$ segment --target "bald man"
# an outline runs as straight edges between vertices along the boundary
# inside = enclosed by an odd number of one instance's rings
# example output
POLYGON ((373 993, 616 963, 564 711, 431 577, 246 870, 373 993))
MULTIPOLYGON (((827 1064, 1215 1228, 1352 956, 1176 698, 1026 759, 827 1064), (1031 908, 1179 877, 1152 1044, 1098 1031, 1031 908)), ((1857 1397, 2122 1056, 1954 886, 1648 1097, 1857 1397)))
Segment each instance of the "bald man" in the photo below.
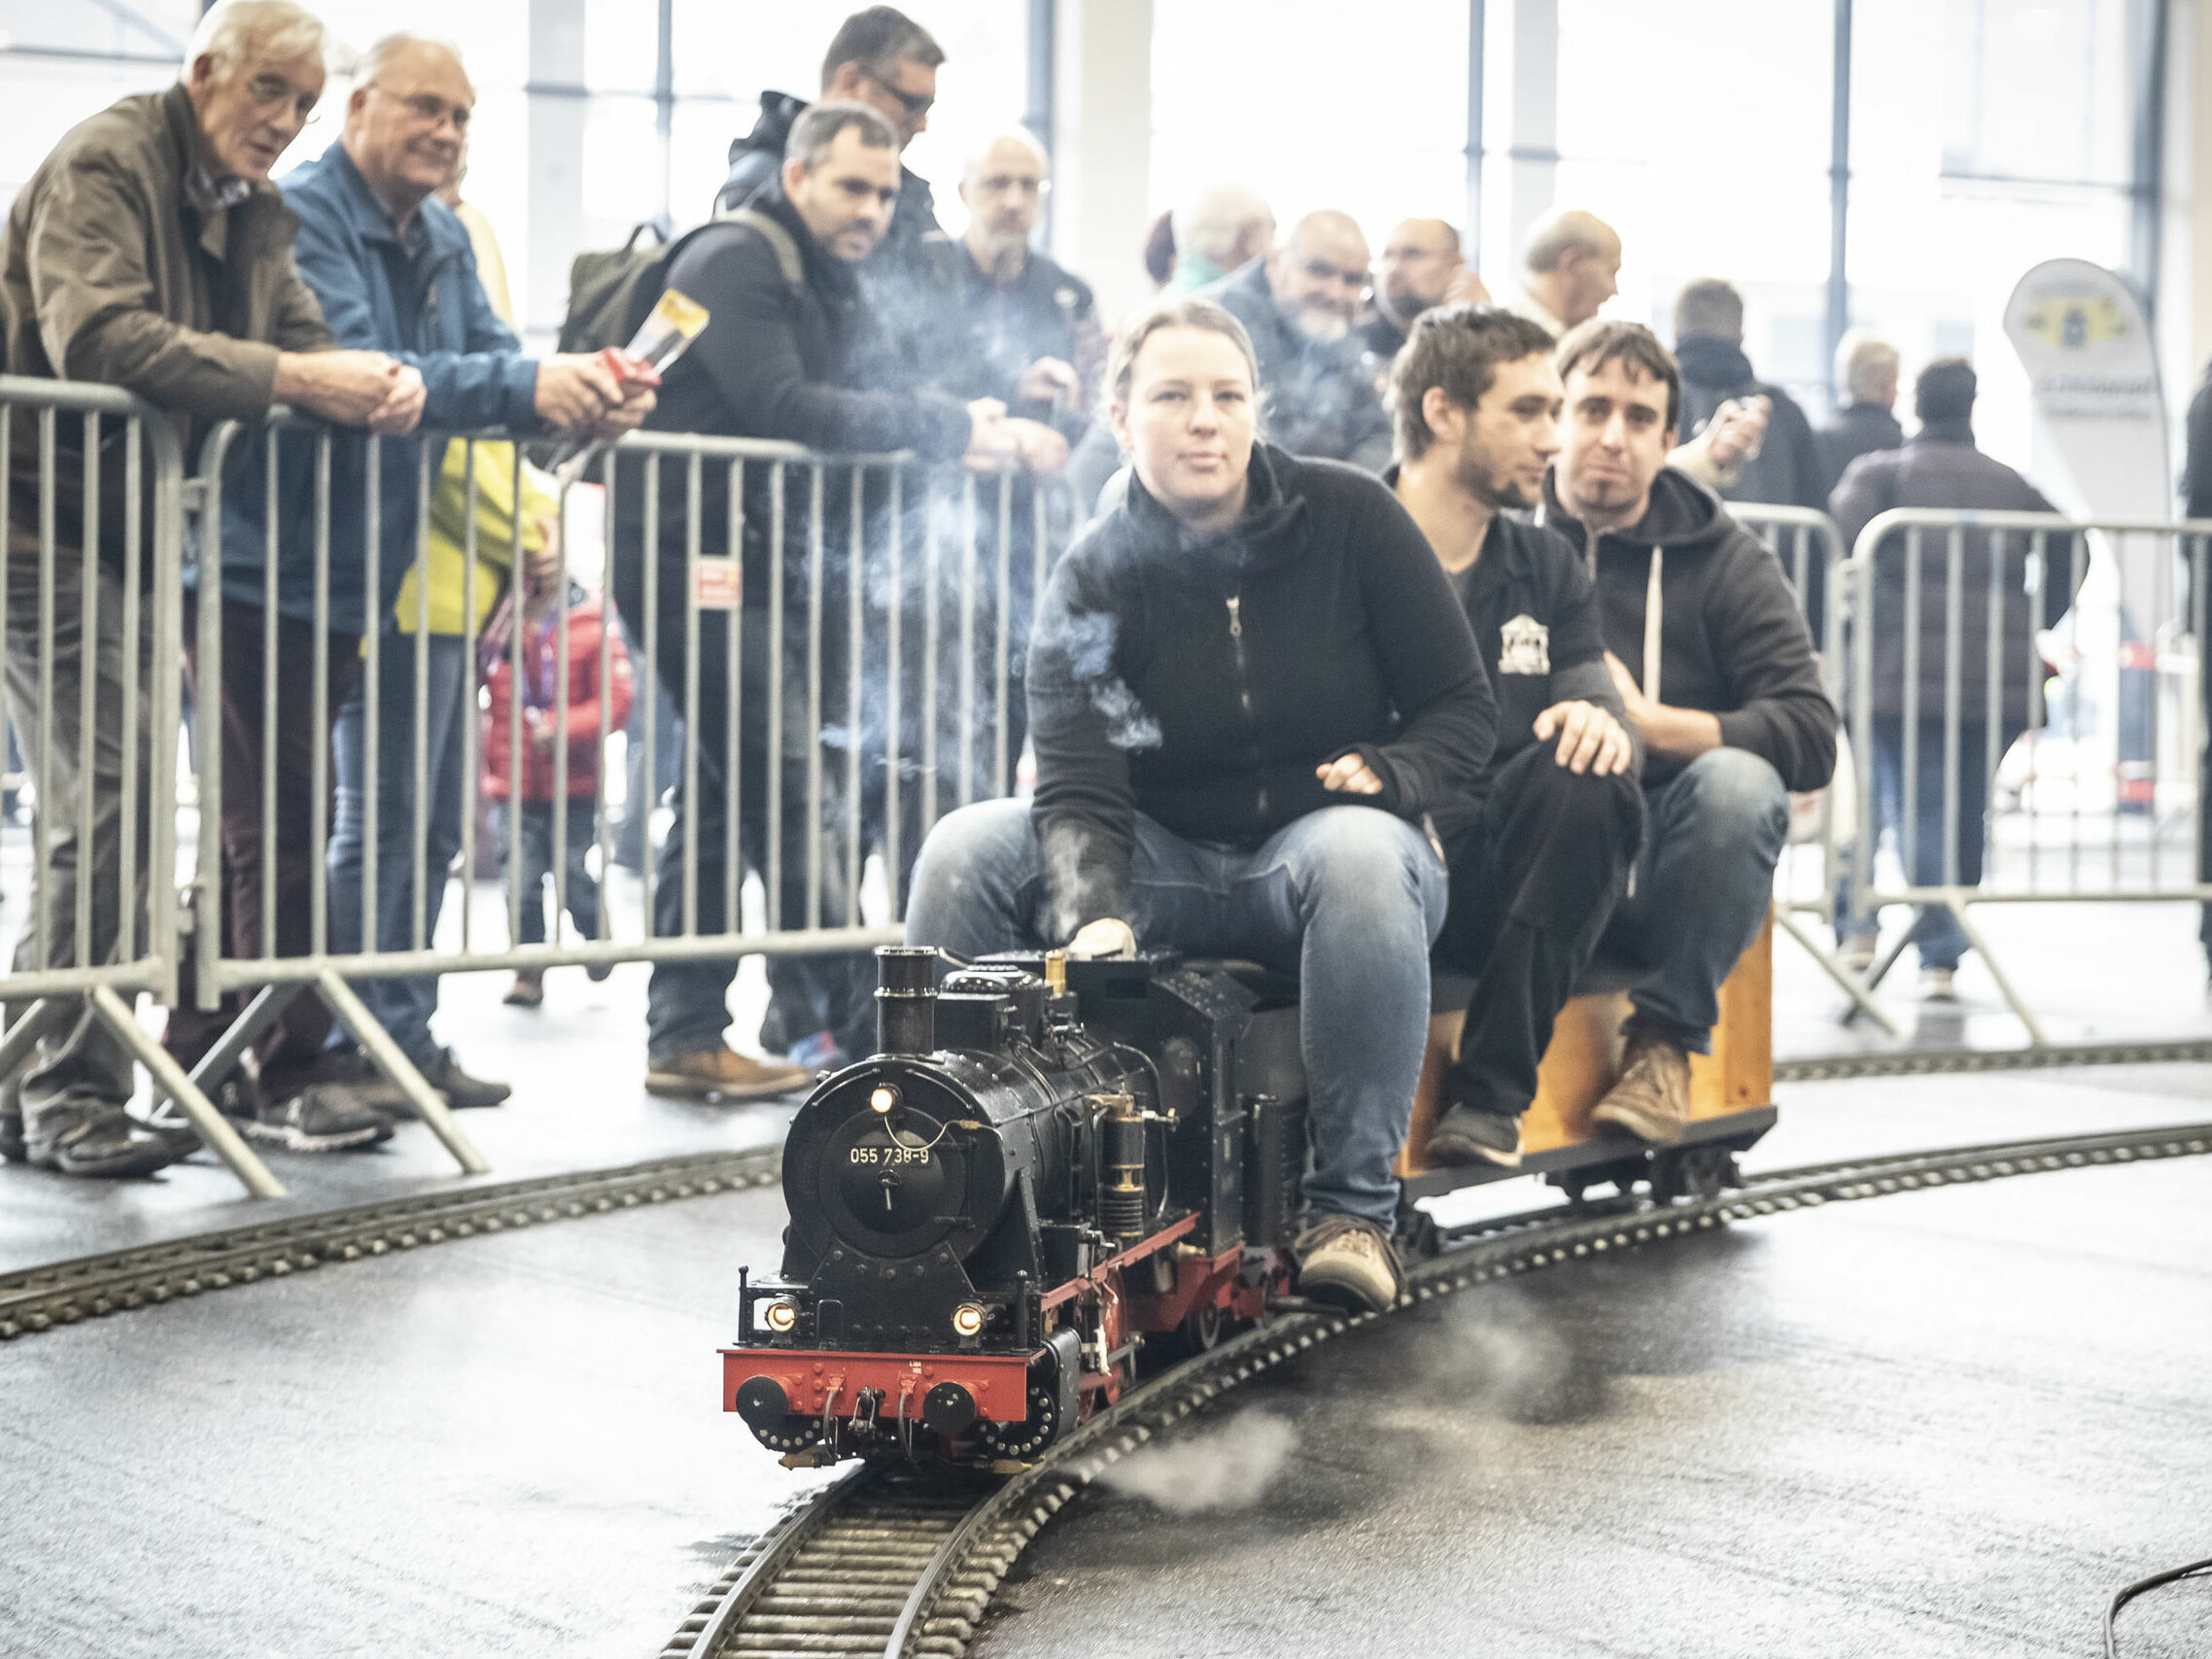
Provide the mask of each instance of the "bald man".
POLYGON ((1564 209, 1553 212, 1533 226, 1524 245, 1524 278, 1522 290, 1507 301, 1507 308, 1541 325, 1557 338, 1597 314, 1601 307, 1618 293, 1617 278, 1623 258, 1622 240, 1609 225, 1583 210, 1564 209))
POLYGON ((1373 294, 1373 313, 1359 328, 1365 348, 1385 366, 1402 350, 1415 321, 1425 312, 1446 303, 1488 304, 1489 292, 1464 259, 1459 230, 1444 220, 1413 217, 1394 227, 1385 243, 1373 294))
POLYGON ((1255 345, 1271 439, 1294 454, 1351 462, 1379 472, 1390 461, 1390 425, 1356 325, 1368 283, 1369 246, 1356 222, 1341 212, 1322 209, 1299 220, 1279 246, 1203 292, 1242 320, 1255 345))
POLYGON ((1015 128, 986 140, 967 156, 958 192, 970 219, 960 242, 946 245, 948 284, 961 327, 947 331, 945 363, 934 379, 967 398, 992 397, 1007 403, 1010 413, 1054 426, 1072 443, 1080 440, 1096 406, 1106 346, 1090 287, 1030 245, 1049 185, 1049 161, 1034 137, 1015 128))

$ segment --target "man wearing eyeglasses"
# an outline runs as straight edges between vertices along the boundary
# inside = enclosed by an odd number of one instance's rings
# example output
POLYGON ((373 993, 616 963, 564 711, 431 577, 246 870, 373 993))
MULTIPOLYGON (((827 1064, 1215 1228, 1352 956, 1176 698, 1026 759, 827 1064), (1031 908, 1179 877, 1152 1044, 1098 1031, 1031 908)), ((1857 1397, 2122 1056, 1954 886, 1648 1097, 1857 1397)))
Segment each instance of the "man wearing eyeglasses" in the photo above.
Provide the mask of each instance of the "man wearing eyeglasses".
MULTIPOLYGON (((227 781, 259 765, 258 734, 235 733, 228 686, 258 673, 264 626, 301 635, 300 649, 280 653, 277 777, 298 795, 332 729, 318 726, 311 674, 317 634, 329 669, 324 706, 335 716, 338 828, 331 838, 331 947, 404 951, 432 940, 463 814, 464 722, 469 713, 467 637, 430 632, 384 646, 374 685, 363 684, 362 636, 392 630, 394 601, 417 556, 421 445, 384 442, 373 480, 367 444, 342 440, 329 453, 327 536, 318 519, 318 447, 307 432, 282 437, 270 491, 266 445, 256 442, 224 498, 225 819, 230 817, 227 781), (351 875, 363 857, 366 707, 377 709, 376 883, 365 897, 351 875), (266 616, 266 559, 274 545, 277 615, 266 616)), ((340 140, 286 177, 281 189, 298 220, 297 265, 339 342, 391 354, 417 379, 422 425, 445 432, 496 428, 605 438, 636 427, 653 404, 650 391, 625 386, 594 356, 527 357, 485 294, 467 229, 433 192, 454 173, 474 105, 474 89, 451 48, 402 33, 375 43, 358 65, 340 140)), ((257 1117, 242 1126, 294 1150, 327 1151, 376 1143, 406 1107, 345 1044, 329 1044, 329 1019, 303 996, 285 1044, 261 1063, 257 1117)), ((507 1088, 469 1076, 431 1033, 437 979, 428 975, 364 981, 359 994, 411 1061, 453 1107, 498 1105, 507 1088)), ((303 952, 312 938, 312 868, 326 848, 290 840, 276 849, 280 955, 303 952)), ((171 1021, 171 1048, 187 1063, 218 1035, 222 1018, 181 1013, 171 1021)), ((229 872, 234 915, 243 882, 259 883, 258 857, 229 872)))
POLYGON ((1361 340, 1353 330, 1369 284, 1369 247, 1357 223, 1346 214, 1324 209, 1304 216, 1277 248, 1202 292, 1243 322, 1255 347, 1271 439, 1294 454, 1351 462, 1378 472, 1390 463, 1391 428, 1361 340))
MULTIPOLYGON (((833 38, 823 60, 820 96, 823 101, 858 102, 873 108, 893 125, 901 152, 927 127, 945 53, 928 31, 894 8, 878 4, 847 17, 833 38)), ((718 213, 741 208, 780 173, 791 126, 809 105, 791 94, 769 90, 761 95, 761 114, 750 133, 733 142, 729 156, 730 169, 717 200, 718 213)), ((901 264, 925 236, 941 230, 928 182, 901 164, 899 192, 876 260, 888 265, 901 264)))
MULTIPOLYGON (((401 432, 414 422, 420 388, 412 373, 382 353, 338 350, 292 259, 293 218, 266 174, 307 121, 325 84, 323 24, 290 0, 231 0, 202 17, 174 86, 124 99, 70 130, 15 197, 0 243, 0 360, 12 375, 97 382, 124 389, 172 413, 189 457, 207 425, 289 403, 335 422, 401 432)), ((154 607, 140 597, 136 637, 123 632, 125 594, 152 581, 153 467, 138 451, 147 497, 129 502, 123 422, 106 421, 99 447, 97 499, 86 501, 83 421, 67 414, 53 424, 52 561, 43 558, 40 422, 25 410, 13 415, 7 537, 6 690, 26 764, 39 780, 43 857, 32 868, 32 908, 49 925, 23 927, 17 970, 60 969, 114 959, 126 916, 144 941, 149 870, 142 853, 128 882, 123 880, 124 801, 136 796, 135 847, 148 847, 154 728, 151 711, 154 607), (79 894, 88 897, 88 951, 78 956, 79 894), (88 572, 82 554, 94 511, 97 561, 88 572), (126 517, 139 507, 134 566, 126 517)), ((137 1085, 129 1053, 83 999, 67 999, 68 1018, 45 1037, 9 1086, 0 1137, 9 1155, 71 1176, 141 1176, 176 1158, 193 1143, 142 1128, 123 1111, 137 1085)), ((259 772, 236 784, 250 798, 259 772)))

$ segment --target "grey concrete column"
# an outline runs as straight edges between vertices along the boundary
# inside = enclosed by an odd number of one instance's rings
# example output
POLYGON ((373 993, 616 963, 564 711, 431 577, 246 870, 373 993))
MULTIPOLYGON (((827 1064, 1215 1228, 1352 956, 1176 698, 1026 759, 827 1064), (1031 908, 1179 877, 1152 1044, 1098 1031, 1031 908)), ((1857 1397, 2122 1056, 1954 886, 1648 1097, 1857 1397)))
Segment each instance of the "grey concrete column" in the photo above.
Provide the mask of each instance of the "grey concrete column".
MULTIPOLYGON (((540 93, 533 90, 528 103, 529 155, 527 264, 516 295, 527 345, 548 345, 566 311, 569 267, 586 240, 581 197, 586 102, 571 92, 540 93)), ((531 87, 576 88, 585 83, 585 28, 583 0, 529 0, 529 55, 531 87)))
POLYGON ((1152 0, 1056 0, 1056 80, 1054 116, 1054 193, 1051 245, 1054 257, 1093 285, 1102 316, 1111 319, 1145 298, 1150 291, 1141 263, 1141 246, 1150 216, 1152 0))
POLYGON ((1498 254, 1511 263, 1517 279, 1519 251, 1532 225, 1556 204, 1558 164, 1558 118, 1559 28, 1557 0, 1512 0, 1510 7, 1510 47, 1506 61, 1510 68, 1507 222, 1498 254))

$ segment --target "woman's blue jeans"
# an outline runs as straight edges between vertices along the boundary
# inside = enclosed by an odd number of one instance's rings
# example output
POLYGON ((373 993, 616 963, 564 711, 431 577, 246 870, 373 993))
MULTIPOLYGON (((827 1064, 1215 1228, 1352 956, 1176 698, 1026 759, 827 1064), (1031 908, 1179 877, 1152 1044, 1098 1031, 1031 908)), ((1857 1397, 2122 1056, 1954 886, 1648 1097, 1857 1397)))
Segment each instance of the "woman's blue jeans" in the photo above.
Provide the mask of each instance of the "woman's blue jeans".
MULTIPOLYGON (((1192 954, 1244 956, 1301 978, 1301 1034, 1315 1158, 1303 1192, 1314 1214, 1346 1214, 1392 1226, 1399 1197, 1392 1163, 1404 1141, 1424 1053, 1430 1002, 1428 951, 1446 916, 1445 865, 1417 827, 1373 808, 1348 805, 1322 809, 1296 820, 1252 851, 1192 843, 1138 813, 1131 861, 1131 923, 1141 946, 1174 948, 1192 954)), ((915 870, 905 929, 910 944, 938 946, 961 957, 1065 943, 1044 934, 1044 864, 1026 802, 1005 800, 975 804, 947 816, 930 832, 915 870)))

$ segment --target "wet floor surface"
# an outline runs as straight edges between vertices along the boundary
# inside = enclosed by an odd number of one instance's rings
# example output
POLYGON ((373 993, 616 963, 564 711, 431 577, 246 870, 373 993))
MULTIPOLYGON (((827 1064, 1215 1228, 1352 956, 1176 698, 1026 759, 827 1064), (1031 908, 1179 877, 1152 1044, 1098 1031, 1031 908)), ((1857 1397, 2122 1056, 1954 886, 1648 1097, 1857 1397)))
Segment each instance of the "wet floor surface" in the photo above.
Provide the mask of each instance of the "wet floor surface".
MULTIPOLYGON (((1474 1292, 1321 1351, 1225 1400, 1127 1472, 1127 1487, 1079 1499, 1020 1568, 977 1658, 1069 1654, 2080 1654, 2093 1651, 2095 1611, 2116 1585, 2212 1549, 2212 1160, 2085 1170, 1837 1206, 1474 1292)), ((50 1656, 653 1654, 743 1541, 804 1487, 714 1406, 737 1264, 774 1261, 782 1200, 769 1190, 642 1209, 342 1266, 86 1324, 0 1347, 0 1653, 50 1656)), ((1757 1163, 2212 1117, 2212 1067, 1798 1085, 1757 1163)), ((2178 1585, 2126 1614, 2124 1655, 2203 1653, 2212 1635, 2209 1587, 2178 1585)), ((1515 1182, 1486 1200, 1524 1208, 1542 1194, 1515 1182)))

